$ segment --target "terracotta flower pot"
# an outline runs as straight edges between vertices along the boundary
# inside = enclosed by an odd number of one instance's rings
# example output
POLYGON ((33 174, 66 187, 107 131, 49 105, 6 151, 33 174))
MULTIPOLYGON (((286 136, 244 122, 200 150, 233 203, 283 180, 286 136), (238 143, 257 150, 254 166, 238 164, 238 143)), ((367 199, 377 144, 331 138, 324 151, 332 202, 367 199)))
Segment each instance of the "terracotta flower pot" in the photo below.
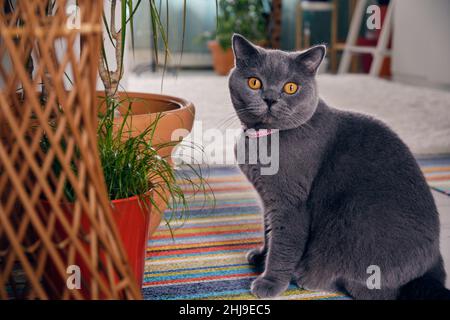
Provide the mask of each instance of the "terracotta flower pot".
MULTIPOLYGON (((128 117, 127 121, 131 130, 131 136, 134 136, 142 132, 155 121, 160 114, 153 141, 157 144, 162 144, 172 142, 171 145, 159 150, 159 155, 166 158, 171 162, 171 154, 174 148, 192 129, 193 123, 195 116, 195 108, 192 103, 180 98, 165 95, 130 92, 120 92, 118 96, 122 100, 127 99, 131 99, 132 103, 131 108, 131 113, 128 117), (172 135, 176 129, 184 129, 184 133, 180 136, 174 137, 172 135)), ((119 108, 122 114, 126 113, 130 103, 124 102, 119 108)), ((104 93, 98 91, 99 103, 102 104, 104 93)), ((118 125, 121 121, 120 118, 117 119, 118 125)))
MULTIPOLYGON (((142 132, 156 120, 159 113, 159 118, 153 139, 156 144, 162 144, 170 142, 170 146, 162 148, 158 151, 159 155, 165 158, 172 164, 171 154, 174 148, 192 129, 195 116, 195 108, 192 103, 180 98, 165 95, 130 92, 119 92, 119 100, 131 99, 132 103, 131 108, 131 112, 127 120, 132 136, 136 135, 142 132), (181 131, 177 131, 181 134, 173 137, 173 134, 177 129, 184 129, 181 131)), ((162 217, 161 213, 166 209, 166 205, 161 196, 155 192, 154 195, 154 200, 159 210, 153 209, 150 221, 149 233, 152 235, 160 224, 162 217)), ((129 107, 129 103, 125 102, 119 108, 122 114, 126 113, 129 107)), ((103 102, 104 92, 98 92, 99 100, 100 105, 103 102)), ((160 190, 160 193, 168 194, 168 190, 160 190)), ((119 117, 117 121, 119 125, 121 121, 119 117)))
MULTIPOLYGON (((128 198, 115 200, 111 201, 112 215, 128 259, 129 264, 137 282, 138 286, 142 287, 147 243, 149 236, 148 232, 153 208, 149 201, 144 199, 140 200, 138 196, 128 198), (141 202, 146 200, 146 204, 141 202)), ((56 287, 65 286, 65 280, 60 278, 54 265, 51 264, 46 266, 46 278, 51 279, 51 285, 56 287)), ((90 283, 90 274, 88 267, 79 255, 75 256, 74 264, 79 266, 84 283, 90 283)), ((57 223, 54 230, 55 243, 64 243, 68 236, 61 224, 57 223)), ((74 219, 72 214, 74 206, 70 203, 65 205, 61 204, 61 208, 66 214, 70 222, 74 219)), ((85 233, 88 234, 90 229, 90 222, 87 216, 83 215, 80 222, 85 233)), ((50 209, 50 204, 46 201, 41 201, 43 212, 39 213, 45 216, 50 209)), ((81 294, 87 298, 91 297, 90 288, 82 285, 81 294)), ((60 250, 63 256, 68 254, 63 246, 60 250)), ((84 247, 89 252, 90 244, 86 243, 84 247)), ((104 257, 101 256, 97 258, 103 262, 104 257)))
POLYGON ((144 205, 140 202, 138 195, 130 198, 115 200, 112 201, 113 208, 112 210, 113 218, 118 228, 119 234, 122 240, 126 253, 128 257, 130 266, 136 278, 138 285, 142 286, 147 243, 149 238, 149 228, 153 215, 154 217, 153 210, 151 203, 144 205))
POLYGON ((220 45, 218 41, 214 40, 208 42, 208 48, 210 49, 212 56, 214 70, 217 74, 222 75, 227 75, 234 66, 234 56, 231 48, 224 50, 220 45))

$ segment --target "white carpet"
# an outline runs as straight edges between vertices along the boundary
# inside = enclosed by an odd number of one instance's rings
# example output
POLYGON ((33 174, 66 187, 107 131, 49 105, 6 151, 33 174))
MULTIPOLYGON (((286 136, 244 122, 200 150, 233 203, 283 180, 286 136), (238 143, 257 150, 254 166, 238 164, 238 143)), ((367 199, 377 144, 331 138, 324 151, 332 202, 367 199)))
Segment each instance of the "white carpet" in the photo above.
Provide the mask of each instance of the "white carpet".
MULTIPOLYGON (((320 75, 318 81, 320 95, 331 105, 338 108, 356 111, 373 115, 385 122, 396 131, 416 155, 430 155, 450 153, 450 92, 418 87, 409 86, 384 80, 372 78, 364 75, 347 75, 343 76, 325 75, 320 75)), ((239 128, 239 122, 235 118, 228 91, 227 77, 219 77, 210 72, 182 72, 176 77, 167 74, 164 81, 163 93, 182 97, 193 102, 196 107, 196 119, 201 121, 202 128, 198 124, 192 135, 201 130, 212 129, 219 129, 224 133, 226 128, 239 128)), ((135 91, 161 93, 161 75, 145 74, 141 76, 131 76, 128 80, 126 87, 129 91, 135 91)), ((230 151, 234 141, 214 141, 215 147, 230 151)))

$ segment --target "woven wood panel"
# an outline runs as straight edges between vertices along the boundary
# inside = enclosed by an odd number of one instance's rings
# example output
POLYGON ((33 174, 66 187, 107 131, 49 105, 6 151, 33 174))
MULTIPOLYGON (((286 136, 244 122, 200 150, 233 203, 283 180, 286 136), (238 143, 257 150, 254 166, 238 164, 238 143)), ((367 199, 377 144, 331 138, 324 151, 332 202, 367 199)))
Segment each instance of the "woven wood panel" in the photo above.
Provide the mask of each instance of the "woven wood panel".
POLYGON ((111 213, 98 155, 96 140, 97 111, 95 104, 95 88, 100 47, 102 39, 101 28, 102 1, 77 0, 79 21, 74 20, 66 2, 57 0, 51 8, 45 0, 17 0, 12 9, 6 0, 0 0, 0 230, 0 298, 51 299, 140 298, 140 291, 129 268, 111 213), (75 273, 67 267, 71 265, 79 266, 81 271, 81 289, 68 288, 66 280, 75 273), (67 79, 67 70, 71 75, 72 85, 67 79), (75 24, 67 25, 68 17, 75 24))

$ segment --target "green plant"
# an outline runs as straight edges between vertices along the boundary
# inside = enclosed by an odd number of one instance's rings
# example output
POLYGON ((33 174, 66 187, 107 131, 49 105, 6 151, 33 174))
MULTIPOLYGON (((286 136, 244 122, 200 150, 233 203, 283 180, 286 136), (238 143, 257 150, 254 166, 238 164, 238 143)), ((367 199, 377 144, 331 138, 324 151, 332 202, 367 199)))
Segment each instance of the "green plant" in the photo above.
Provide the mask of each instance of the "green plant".
POLYGON ((151 203, 155 209, 159 211, 154 199, 147 191, 151 190, 158 194, 172 211, 172 216, 165 220, 169 226, 171 218, 185 218, 184 213, 188 208, 187 198, 182 189, 177 182, 177 179, 187 183, 194 195, 200 193, 204 194, 206 202, 209 187, 198 167, 189 166, 189 175, 179 173, 173 169, 170 163, 158 154, 159 150, 177 144, 173 142, 154 144, 153 139, 158 122, 164 115, 157 114, 155 120, 143 131, 135 135, 132 128, 131 110, 134 100, 128 97, 118 101, 114 98, 106 97, 103 102, 106 106, 104 113, 99 114, 99 121, 97 134, 98 140, 98 149, 110 200, 121 199, 137 195, 141 198, 143 204, 151 203), (118 107, 127 106, 127 110, 118 120, 116 116, 118 107), (179 216, 175 217, 175 210, 179 216), (167 191, 168 195, 163 191, 167 191))
POLYGON ((268 10, 268 4, 266 0, 219 0, 218 5, 217 30, 213 35, 219 43, 221 47, 225 50, 231 47, 231 38, 234 33, 242 34, 250 40, 260 42, 267 40, 267 32, 266 27, 267 23, 266 14, 268 10))
POLYGON ((98 146, 99 153, 104 173, 105 182, 109 193, 110 200, 121 199, 131 197, 136 195, 145 196, 149 190, 154 189, 154 181, 163 176, 167 176, 167 187, 171 190, 176 189, 175 178, 171 175, 172 171, 168 162, 160 157, 157 152, 161 146, 153 146, 151 142, 159 117, 142 132, 137 135, 133 136, 128 124, 132 102, 129 103, 128 111, 120 118, 121 122, 118 122, 114 114, 124 101, 117 101, 112 98, 106 97, 104 102, 106 105, 105 113, 99 115, 99 123, 97 132, 98 146))
MULTIPOLYGON (((105 97, 100 106, 99 119, 97 131, 97 141, 100 160, 110 200, 122 199, 138 195, 141 206, 150 204, 159 212, 158 207, 149 191, 151 190, 160 196, 172 213, 169 217, 165 217, 167 226, 172 230, 170 224, 172 220, 184 220, 186 217, 185 213, 188 208, 188 199, 183 190, 176 181, 179 180, 188 185, 193 197, 202 193, 205 205, 210 199, 214 201, 214 197, 209 198, 210 188, 203 176, 200 166, 184 165, 189 170, 177 171, 173 169, 169 162, 157 154, 160 149, 175 145, 175 142, 171 142, 156 144, 152 143, 157 125, 163 114, 157 114, 155 120, 143 131, 136 135, 132 132, 131 110, 134 100, 128 97, 118 101, 114 98, 105 97), (127 104, 127 110, 119 119, 115 116, 118 108, 127 104)), ((67 200, 73 202, 77 199, 71 184, 66 182, 63 191, 67 200)), ((79 176, 77 162, 80 155, 76 146, 70 163, 75 176, 79 176)), ((56 178, 61 175, 62 168, 60 163, 56 157, 52 164, 52 171, 56 178)), ((50 149, 50 143, 45 133, 40 142, 42 152, 47 153, 50 149)), ((62 139, 60 144, 65 151, 67 147, 66 141, 62 139)), ((51 127, 55 130, 55 125, 50 123, 51 127)))
MULTIPOLYGON (((134 51, 134 15, 141 6, 142 0, 124 0, 120 1, 121 10, 120 21, 116 21, 116 8, 119 3, 115 0, 110 0, 109 22, 104 11, 103 20, 106 36, 103 42, 99 68, 99 74, 105 88, 105 99, 106 111, 99 115, 98 146, 108 192, 111 200, 137 195, 144 198, 150 189, 157 193, 172 211, 170 221, 173 217, 185 218, 184 213, 188 208, 185 194, 178 184, 177 179, 189 184, 194 195, 201 191, 206 196, 208 187, 198 167, 185 166, 190 169, 190 174, 184 174, 180 171, 176 171, 167 161, 158 155, 158 150, 177 143, 155 144, 153 139, 158 122, 163 115, 158 115, 153 123, 137 136, 131 136, 131 128, 126 125, 128 119, 132 115, 131 108, 133 100, 129 98, 120 100, 118 96, 118 90, 123 74, 123 64, 125 43, 128 26, 130 31, 131 46, 134 51), (105 45, 108 41, 112 44, 115 54, 113 55, 114 63, 108 60, 105 49, 105 45), (123 126, 117 127, 116 115, 121 115, 123 126), (119 107, 127 106, 128 111, 124 114, 118 113, 119 107), (116 71, 109 68, 112 64, 116 65, 116 71)), ((158 57, 158 39, 161 39, 164 47, 166 63, 169 52, 167 33, 169 26, 169 12, 161 13, 157 0, 148 0, 149 6, 149 17, 152 30, 152 40, 156 61, 158 57), (165 14, 166 25, 162 23, 161 14, 165 14)), ((183 20, 182 48, 183 50, 186 19, 186 10, 187 0, 178 0, 183 2, 184 9, 183 20)), ((153 199, 149 199, 157 211, 160 211, 153 199)), ((169 0, 165 0, 167 9, 169 0)))

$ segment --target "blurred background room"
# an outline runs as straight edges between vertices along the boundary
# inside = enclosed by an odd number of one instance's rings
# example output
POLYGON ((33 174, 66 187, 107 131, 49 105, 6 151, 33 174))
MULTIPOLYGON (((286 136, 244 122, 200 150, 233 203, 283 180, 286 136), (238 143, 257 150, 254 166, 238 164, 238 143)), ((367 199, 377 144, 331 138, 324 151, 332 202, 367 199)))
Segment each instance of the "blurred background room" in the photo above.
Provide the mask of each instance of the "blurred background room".
MULTIPOLYGON (((411 149, 432 191, 440 216, 440 244, 447 274, 450 268, 450 0, 149 0, 59 1, 55 8, 50 1, 0 0, 0 271, 0 298, 45 298, 80 298, 211 299, 254 299, 249 289, 258 272, 247 263, 246 252, 261 244, 264 237, 260 200, 251 184, 237 167, 234 153, 235 137, 243 131, 230 99, 227 76, 234 65, 230 38, 237 32, 261 47, 298 52, 317 44, 325 44, 328 50, 317 76, 319 95, 332 107, 373 115, 388 124, 411 149), (77 264, 79 253, 83 253, 81 267, 90 270, 81 291, 68 286, 64 261, 77 264), (75 20, 79 12, 92 13, 85 22, 75 20), (123 281, 112 272, 123 269, 123 281), (100 109, 88 112, 95 101, 100 109), (125 256, 134 268, 126 266, 125 256)), ((291 285, 280 299, 349 299, 344 293, 311 291, 291 285)), ((410 193, 410 188, 370 190, 381 197, 387 192, 410 193)))
MULTIPOLYGON (((319 71, 318 81, 320 93, 327 102, 339 108, 350 109, 375 115, 390 125, 407 143, 416 155, 430 155, 450 153, 450 37, 450 2, 446 0, 327 0, 317 1, 283 0, 218 0, 216 9, 216 1, 190 0, 184 5, 183 1, 160 2, 161 15, 167 36, 168 52, 160 36, 157 50, 153 49, 152 27, 146 13, 148 8, 142 8, 136 13, 134 50, 129 42, 126 77, 121 84, 130 91, 151 92, 160 91, 164 93, 182 97, 194 102, 197 111, 196 120, 202 120, 203 129, 214 128, 222 130, 241 127, 236 119, 230 121, 233 111, 229 97, 226 75, 233 66, 230 38, 235 31, 264 47, 286 50, 301 50, 315 44, 323 43, 327 45, 328 54, 319 71)), ((223 148, 230 151, 232 143, 223 148)))

